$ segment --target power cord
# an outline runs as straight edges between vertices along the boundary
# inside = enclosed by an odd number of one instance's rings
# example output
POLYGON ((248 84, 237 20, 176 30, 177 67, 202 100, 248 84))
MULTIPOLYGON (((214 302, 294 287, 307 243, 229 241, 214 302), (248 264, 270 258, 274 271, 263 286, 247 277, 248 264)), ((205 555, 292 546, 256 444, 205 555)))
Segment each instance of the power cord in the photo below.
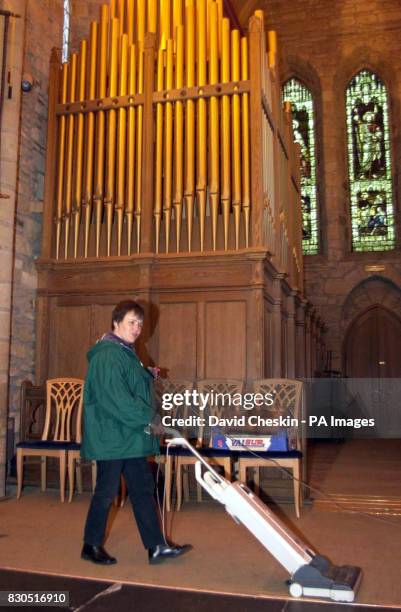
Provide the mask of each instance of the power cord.
MULTIPOLYGON (((287 469, 282 466, 272 457, 264 457, 260 455, 247 445, 240 443, 244 448, 256 458, 269 462, 274 463, 277 468, 289 478, 300 483, 300 485, 316 493, 329 501, 336 507, 346 513, 354 516, 357 515, 376 521, 399 528, 401 525, 383 517, 375 516, 363 511, 354 512, 349 510, 348 508, 336 500, 329 494, 322 490, 307 483, 302 479, 296 477, 287 469)), ((166 499, 166 479, 164 479, 163 496, 163 500, 161 505, 159 495, 160 461, 161 454, 159 454, 158 468, 156 476, 156 484, 158 508, 162 518, 162 530, 164 538, 166 539, 165 530, 165 515, 166 511, 165 507, 166 499)), ((221 427, 215 427, 216 430, 230 440, 234 440, 233 436, 222 431, 221 427)), ((168 460, 170 443, 167 443, 166 452, 166 463, 168 460)), ((191 407, 190 409, 195 413, 195 410, 191 407)))

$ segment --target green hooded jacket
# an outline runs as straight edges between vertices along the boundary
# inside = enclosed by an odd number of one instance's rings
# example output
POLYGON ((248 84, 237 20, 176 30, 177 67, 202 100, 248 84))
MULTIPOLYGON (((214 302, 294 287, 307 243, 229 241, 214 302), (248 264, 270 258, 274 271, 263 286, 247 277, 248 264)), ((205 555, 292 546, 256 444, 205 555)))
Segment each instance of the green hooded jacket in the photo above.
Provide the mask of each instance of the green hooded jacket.
POLYGON ((105 460, 143 457, 159 452, 158 438, 143 431, 154 417, 153 397, 152 392, 153 378, 149 371, 142 365, 135 352, 121 344, 107 340, 101 340, 88 353, 89 366, 84 391, 83 434, 81 456, 86 459, 105 460))

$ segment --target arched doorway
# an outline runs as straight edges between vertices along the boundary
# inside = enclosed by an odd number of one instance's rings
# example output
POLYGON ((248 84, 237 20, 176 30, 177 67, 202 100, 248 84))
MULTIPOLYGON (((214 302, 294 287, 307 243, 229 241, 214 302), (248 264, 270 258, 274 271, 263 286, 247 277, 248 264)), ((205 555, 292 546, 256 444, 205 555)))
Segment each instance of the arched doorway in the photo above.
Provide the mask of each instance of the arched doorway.
POLYGON ((400 357, 401 337, 401 320, 389 310, 379 305, 374 305, 357 317, 349 327, 344 344, 344 374, 350 378, 370 378, 374 379, 387 378, 401 378, 401 361, 400 357))

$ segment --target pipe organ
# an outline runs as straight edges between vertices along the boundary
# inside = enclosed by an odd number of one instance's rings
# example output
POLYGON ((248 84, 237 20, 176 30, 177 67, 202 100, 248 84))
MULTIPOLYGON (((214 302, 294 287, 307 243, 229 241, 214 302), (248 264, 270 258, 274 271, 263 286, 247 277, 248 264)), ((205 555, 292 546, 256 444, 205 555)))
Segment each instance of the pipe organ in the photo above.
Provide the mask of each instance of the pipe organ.
POLYGON ((89 41, 83 40, 78 51, 60 69, 55 117, 49 117, 57 126, 55 170, 57 174, 56 193, 47 193, 47 206, 54 206, 52 253, 57 260, 131 255, 150 251, 154 253, 183 253, 241 249, 262 244, 275 253, 274 234, 282 223, 286 253, 280 257, 286 266, 296 251, 298 266, 301 259, 298 242, 288 244, 290 227, 297 205, 297 164, 294 158, 288 116, 291 111, 281 111, 279 84, 275 77, 276 40, 274 32, 264 33, 263 12, 257 10, 251 22, 248 36, 242 38, 223 15, 222 0, 123 0, 101 6, 99 21, 91 23, 89 41), (260 150, 251 143, 253 118, 261 127, 260 150), (143 216, 149 216, 151 235, 143 242, 143 216), (152 150, 152 166, 145 167, 144 147, 152 150), (151 116, 154 125, 149 135, 144 129, 145 116, 151 116), (252 211, 262 226, 253 233, 251 224, 252 211), (274 134, 277 129, 282 150, 274 150, 274 134), (289 180, 293 181, 292 205, 288 206, 289 180), (280 174, 275 175, 274 158, 280 156, 280 174), (148 72, 144 67, 145 50, 150 59, 148 72), (281 188, 280 203, 275 196, 277 182, 281 188), (146 101, 144 93, 146 86, 152 93, 146 101), (260 116, 254 117, 255 105, 260 116), (252 189, 251 182, 261 183, 252 189), (290 220, 285 208, 292 211, 290 220))
MULTIPOLYGON (((38 263, 38 379, 53 373, 65 375, 75 369, 51 358, 53 349, 49 340, 58 324, 57 308, 89 308, 88 320, 76 317, 77 334, 86 323, 90 325, 89 344, 103 326, 92 323, 98 312, 93 304, 103 304, 106 312, 121 296, 134 294, 157 305, 161 317, 163 299, 176 294, 179 303, 187 303, 196 293, 196 311, 179 307, 173 312, 191 312, 198 320, 193 331, 198 342, 193 369, 197 377, 208 374, 204 355, 209 351, 205 337, 209 295, 231 296, 233 318, 243 317, 246 335, 239 375, 296 374, 295 362, 288 368, 283 357, 278 365, 265 355, 284 351, 285 334, 275 330, 276 322, 295 318, 286 305, 290 299, 304 309, 298 145, 293 145, 290 106, 282 103, 277 66, 277 43, 275 31, 265 32, 263 11, 257 11, 250 19, 245 37, 224 16, 223 0, 112 0, 101 7, 98 20, 91 23, 88 37, 62 66, 57 51, 51 56, 42 258, 38 263), (237 304, 243 298, 247 305, 245 310, 237 304)), ((160 362, 162 339, 158 332, 153 336, 155 359, 160 362)))

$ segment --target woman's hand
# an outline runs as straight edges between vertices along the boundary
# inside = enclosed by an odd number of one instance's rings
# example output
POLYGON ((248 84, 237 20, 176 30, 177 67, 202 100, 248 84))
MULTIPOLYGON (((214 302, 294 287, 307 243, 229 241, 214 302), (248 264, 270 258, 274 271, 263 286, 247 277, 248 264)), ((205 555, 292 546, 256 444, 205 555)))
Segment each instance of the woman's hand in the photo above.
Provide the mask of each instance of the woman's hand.
POLYGON ((148 366, 147 370, 148 369, 152 375, 154 379, 157 379, 160 372, 160 368, 156 366, 148 366))

